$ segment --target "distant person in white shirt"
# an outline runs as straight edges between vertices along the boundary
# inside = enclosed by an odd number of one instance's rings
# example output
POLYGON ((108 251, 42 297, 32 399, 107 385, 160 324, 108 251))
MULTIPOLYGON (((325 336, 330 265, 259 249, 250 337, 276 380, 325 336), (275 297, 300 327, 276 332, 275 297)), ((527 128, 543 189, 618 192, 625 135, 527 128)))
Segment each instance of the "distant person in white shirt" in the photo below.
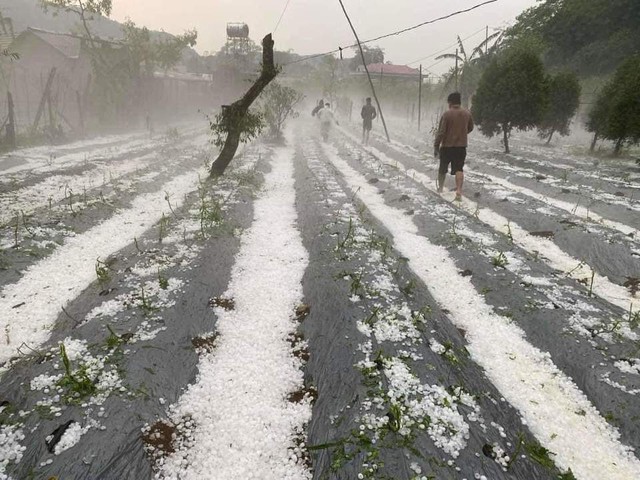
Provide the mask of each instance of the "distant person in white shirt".
POLYGON ((325 103, 324 108, 317 113, 321 126, 321 134, 324 142, 328 141, 330 132, 334 124, 339 124, 336 120, 335 115, 329 103, 325 103))

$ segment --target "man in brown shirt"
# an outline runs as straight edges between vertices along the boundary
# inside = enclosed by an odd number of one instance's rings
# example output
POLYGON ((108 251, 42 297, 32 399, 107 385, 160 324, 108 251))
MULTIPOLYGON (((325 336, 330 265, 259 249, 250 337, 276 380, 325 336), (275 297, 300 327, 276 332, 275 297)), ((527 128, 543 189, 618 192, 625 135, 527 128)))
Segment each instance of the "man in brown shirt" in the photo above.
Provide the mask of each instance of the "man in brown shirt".
POLYGON ((461 107, 461 94, 456 92, 449 95, 448 99, 449 109, 441 117, 434 145, 434 156, 440 159, 440 163, 437 186, 438 192, 442 192, 448 168, 451 164, 451 175, 455 175, 456 191, 455 201, 461 201, 464 178, 463 168, 466 156, 468 134, 474 129, 473 117, 469 111, 461 107))

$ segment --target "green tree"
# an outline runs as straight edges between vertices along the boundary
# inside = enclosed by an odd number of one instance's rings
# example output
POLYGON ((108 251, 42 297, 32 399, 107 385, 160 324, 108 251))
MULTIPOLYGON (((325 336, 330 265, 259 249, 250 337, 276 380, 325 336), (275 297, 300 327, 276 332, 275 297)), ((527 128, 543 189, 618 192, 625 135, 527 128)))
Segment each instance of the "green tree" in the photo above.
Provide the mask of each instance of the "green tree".
MULTIPOLYGON (((55 9, 61 9, 67 12, 73 13, 78 15, 82 25, 83 29, 93 48, 95 48, 94 39, 88 23, 96 15, 107 17, 110 16, 112 9, 112 0, 39 0, 42 7, 46 12, 51 6, 55 9)), ((53 15, 57 15, 56 10, 53 15)))
POLYGON ((278 140, 282 140, 282 129, 285 123, 288 118, 296 118, 299 114, 295 111, 295 107, 304 99, 304 95, 293 88, 274 82, 268 86, 263 93, 264 98, 262 105, 264 115, 264 119, 269 129, 269 133, 272 138, 278 140))
MULTIPOLYGON (((384 50, 377 46, 373 47, 369 47, 365 45, 362 45, 365 60, 367 65, 373 64, 384 63, 385 57, 384 50)), ((357 48, 355 49, 356 55, 351 59, 350 66, 351 70, 356 70, 359 66, 363 65, 362 59, 359 51, 357 48)))
POLYGON ((128 50, 130 56, 132 69, 135 76, 141 73, 152 74, 156 68, 167 70, 177 64, 180 60, 184 49, 196 45, 197 31, 191 30, 177 36, 167 35, 163 39, 152 40, 150 31, 145 27, 138 27, 131 20, 127 20, 122 26, 124 36, 123 43, 128 50))
POLYGON ((473 100, 472 112, 481 132, 489 138, 502 132, 505 152, 509 153, 509 136, 513 129, 525 130, 535 127, 542 119, 547 101, 547 93, 544 68, 538 56, 526 49, 515 48, 506 50, 494 58, 484 72, 473 100))
POLYGON ((556 132, 563 136, 569 135, 570 131, 569 126, 572 119, 575 115, 579 106, 580 101, 581 87, 577 76, 571 72, 561 72, 555 75, 550 75, 547 79, 548 95, 548 106, 541 121, 538 126, 538 131, 540 138, 547 139, 547 145, 551 142, 553 136, 556 132))
POLYGON ((625 144, 636 144, 640 142, 640 95, 640 55, 629 58, 617 69, 613 78, 600 92, 587 122, 587 129, 594 133, 594 144, 598 137, 607 139, 615 142, 614 153, 618 156, 625 144))
POLYGON ((537 36, 545 43, 545 63, 551 66, 559 66, 572 68, 582 74, 605 74, 614 70, 626 57, 640 52, 640 37, 637 33, 640 29, 640 2, 636 0, 543 0, 520 15, 516 23, 507 33, 507 42, 528 36, 537 36))

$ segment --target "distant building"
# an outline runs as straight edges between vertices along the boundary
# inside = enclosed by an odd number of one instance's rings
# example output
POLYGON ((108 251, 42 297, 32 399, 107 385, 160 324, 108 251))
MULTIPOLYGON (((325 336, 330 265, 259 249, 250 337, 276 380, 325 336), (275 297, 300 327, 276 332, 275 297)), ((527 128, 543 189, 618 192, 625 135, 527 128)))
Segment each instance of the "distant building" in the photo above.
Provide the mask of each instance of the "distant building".
MULTIPOLYGON (((93 70, 90 56, 87 51, 84 37, 29 28, 15 38, 9 49, 20 56, 18 60, 5 62, 4 69, 8 74, 5 78, 5 89, 13 94, 16 112, 16 125, 23 128, 35 126, 36 119, 39 127, 46 124, 55 127, 59 126, 66 130, 79 131, 83 129, 83 116, 81 112, 88 93, 93 70), (45 89, 49 82, 49 91, 45 89)), ((102 45, 113 44, 112 42, 97 41, 102 45)))
MULTIPOLYGON (((399 65, 380 63, 376 63, 374 64, 368 64, 367 67, 371 75, 387 77, 397 77, 404 78, 419 77, 419 70, 405 65, 399 65)), ((357 69, 357 74, 365 74, 366 72, 364 66, 360 65, 357 69)))
MULTIPOLYGON (((172 70, 132 76, 133 67, 128 51, 121 42, 94 37, 92 43, 86 37, 29 28, 14 38, 5 40, 8 50, 19 55, 17 60, 2 59, 0 65, 0 110, 7 92, 12 92, 15 106, 16 125, 21 132, 33 129, 52 131, 63 131, 67 134, 80 135, 106 117, 105 108, 109 108, 119 121, 129 124, 140 123, 145 116, 174 118, 181 113, 195 113, 200 109, 210 108, 213 100, 213 83, 210 75, 180 73, 172 70), (104 97, 106 89, 97 82, 96 66, 100 59, 122 72, 114 77, 121 87, 116 92, 119 98, 104 97), (95 54, 94 48, 99 49, 100 55, 95 54)), ((4 31, 0 27, 0 46, 2 45, 4 31)), ((0 115, 7 115, 1 110, 0 115)))

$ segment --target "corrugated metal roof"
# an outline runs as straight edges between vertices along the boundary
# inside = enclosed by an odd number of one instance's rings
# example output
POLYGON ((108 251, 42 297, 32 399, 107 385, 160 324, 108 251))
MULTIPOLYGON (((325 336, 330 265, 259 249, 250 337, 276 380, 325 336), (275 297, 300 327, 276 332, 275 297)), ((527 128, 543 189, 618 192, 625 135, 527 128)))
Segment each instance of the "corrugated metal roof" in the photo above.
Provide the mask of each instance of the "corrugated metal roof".
POLYGON ((4 52, 6 50, 10 51, 10 49, 9 48, 13 41, 13 37, 9 34, 5 34, 4 33, 0 34, 0 52, 4 52))
POLYGON ((69 58, 75 59, 79 58, 81 50, 81 40, 77 37, 70 35, 44 31, 38 29, 30 28, 27 30, 58 50, 63 54, 69 58))

